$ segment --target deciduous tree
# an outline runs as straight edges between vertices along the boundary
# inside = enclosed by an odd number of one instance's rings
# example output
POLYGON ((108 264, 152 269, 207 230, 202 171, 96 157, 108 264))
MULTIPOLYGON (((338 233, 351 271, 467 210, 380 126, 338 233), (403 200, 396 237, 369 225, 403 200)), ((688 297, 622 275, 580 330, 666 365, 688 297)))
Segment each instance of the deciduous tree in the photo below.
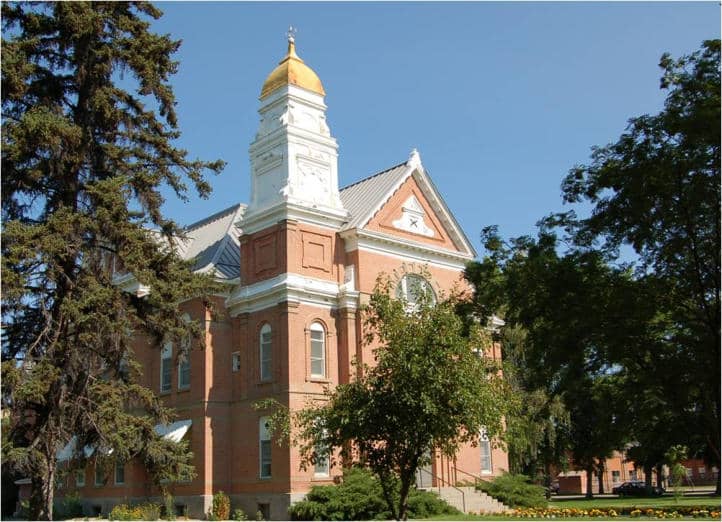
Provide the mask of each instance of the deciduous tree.
POLYGON ((696 413, 693 422, 705 439, 711 464, 720 465, 720 347, 720 40, 709 40, 696 52, 675 60, 666 53, 659 62, 663 72, 660 87, 668 93, 663 110, 655 116, 644 115, 630 120, 627 130, 616 143, 594 149, 591 164, 573 168, 562 185, 565 200, 569 202, 587 201, 593 205, 591 216, 581 219, 569 214, 558 221, 566 226, 574 243, 581 248, 596 247, 611 253, 617 252, 621 245, 630 245, 638 257, 637 275, 652 282, 658 288, 650 297, 667 320, 663 332, 665 350, 677 354, 683 363, 670 368, 664 378, 680 385, 686 395, 686 410, 696 413))
POLYGON ((405 519, 407 515, 407 499, 418 469, 429 463, 435 450, 452 457, 462 443, 477 443, 483 428, 491 440, 501 434, 507 394, 498 363, 481 355, 489 342, 477 325, 468 332, 456 312, 458 297, 453 295, 436 304, 420 295, 413 306, 397 298, 394 283, 388 278, 380 278, 365 313, 365 342, 375 347, 375 365, 365 367, 356 380, 329 391, 326 401, 309 407, 297 416, 301 454, 309 464, 328 448, 342 448, 347 459, 353 450, 380 479, 389 508, 395 519, 405 519), (399 492, 398 503, 394 502, 396 486, 399 492))

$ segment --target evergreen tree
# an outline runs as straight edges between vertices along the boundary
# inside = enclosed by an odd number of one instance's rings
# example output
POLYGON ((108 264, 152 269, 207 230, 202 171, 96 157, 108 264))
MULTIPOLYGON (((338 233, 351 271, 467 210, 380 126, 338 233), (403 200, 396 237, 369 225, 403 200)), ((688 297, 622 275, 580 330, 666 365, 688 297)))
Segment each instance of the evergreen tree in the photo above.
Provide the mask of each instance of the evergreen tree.
POLYGON ((31 518, 51 519, 58 450, 75 438, 75 455, 70 465, 84 466, 86 445, 95 449, 96 466, 140 458, 157 482, 192 473, 188 448, 159 438, 152 428, 172 415, 151 391, 141 386, 134 351, 192 335, 202 344, 202 326, 183 322, 177 306, 187 297, 207 295, 213 282, 192 272, 173 250, 182 234, 176 223, 162 216, 163 187, 185 200, 188 181, 205 198, 211 190, 203 175, 223 169, 223 162, 192 160, 172 143, 179 135, 174 96, 169 80, 179 64, 171 59, 181 42, 150 32, 150 22, 162 15, 153 5, 142 2, 3 3, 2 118, 2 302, 3 306, 2 399, 10 420, 3 447, 3 466, 12 466, 32 479, 31 518), (124 292, 113 281, 119 270, 129 274, 149 291, 124 292), (131 342, 142 337, 147 343, 131 342))

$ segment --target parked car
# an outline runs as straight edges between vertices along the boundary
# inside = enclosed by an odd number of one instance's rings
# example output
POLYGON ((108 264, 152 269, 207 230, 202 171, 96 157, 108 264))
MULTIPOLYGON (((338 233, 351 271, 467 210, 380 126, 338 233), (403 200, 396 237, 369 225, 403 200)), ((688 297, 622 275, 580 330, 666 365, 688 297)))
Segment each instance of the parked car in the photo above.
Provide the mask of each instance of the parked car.
POLYGON ((661 496, 665 491, 663 488, 656 486, 647 487, 643 481, 629 481, 623 483, 620 485, 613 488, 611 493, 617 494, 622 497, 625 496, 661 496))

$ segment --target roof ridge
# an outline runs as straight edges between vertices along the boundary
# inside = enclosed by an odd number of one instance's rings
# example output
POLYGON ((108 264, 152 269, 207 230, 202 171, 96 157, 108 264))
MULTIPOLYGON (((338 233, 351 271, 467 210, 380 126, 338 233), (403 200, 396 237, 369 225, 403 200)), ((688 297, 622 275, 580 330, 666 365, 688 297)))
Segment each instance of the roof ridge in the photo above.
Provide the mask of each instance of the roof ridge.
POLYGON ((357 181, 341 188, 340 191, 348 189, 354 186, 372 179, 404 165, 406 165, 407 161, 405 161, 385 169, 372 175, 357 181))
POLYGON ((215 213, 200 220, 184 227, 182 231, 187 232, 193 229, 198 228, 218 219, 228 214, 233 210, 234 213, 238 211, 240 207, 246 207, 246 205, 242 203, 237 203, 233 205, 215 213))

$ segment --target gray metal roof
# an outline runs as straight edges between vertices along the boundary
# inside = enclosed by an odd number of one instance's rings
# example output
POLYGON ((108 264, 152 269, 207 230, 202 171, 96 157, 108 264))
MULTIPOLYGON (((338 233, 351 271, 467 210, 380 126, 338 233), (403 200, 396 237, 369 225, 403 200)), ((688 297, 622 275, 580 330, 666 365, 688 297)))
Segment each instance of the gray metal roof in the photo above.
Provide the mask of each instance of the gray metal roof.
POLYGON ((368 213, 385 201, 389 197, 389 193, 407 174, 409 169, 406 163, 404 162, 365 179, 340 189, 340 197, 345 208, 350 213, 350 220, 342 229, 351 229, 362 226, 368 217, 368 213))
POLYGON ((240 276, 240 249, 238 239, 240 232, 235 223, 247 207, 241 203, 232 206, 184 228, 186 238, 182 243, 181 254, 184 259, 194 259, 193 269, 196 271, 209 272, 221 279, 233 279, 240 276))
MULTIPOLYGON (((229 280, 240 277, 240 253, 239 238, 241 231, 236 225, 246 208, 245 204, 236 204, 184 228, 186 239, 178 242, 180 254, 185 259, 195 259, 193 269, 197 271, 211 273, 220 279, 229 280)), ((363 227, 392 195, 395 188, 415 170, 408 162, 404 162, 340 189, 340 197, 345 208, 350 213, 349 221, 344 225, 343 230, 363 227)), ((440 205, 460 234, 459 240, 475 255, 472 246, 428 176, 425 174, 440 205)))

